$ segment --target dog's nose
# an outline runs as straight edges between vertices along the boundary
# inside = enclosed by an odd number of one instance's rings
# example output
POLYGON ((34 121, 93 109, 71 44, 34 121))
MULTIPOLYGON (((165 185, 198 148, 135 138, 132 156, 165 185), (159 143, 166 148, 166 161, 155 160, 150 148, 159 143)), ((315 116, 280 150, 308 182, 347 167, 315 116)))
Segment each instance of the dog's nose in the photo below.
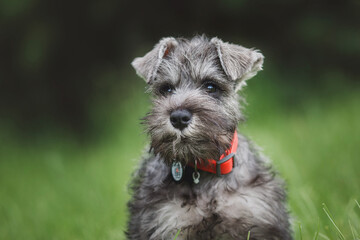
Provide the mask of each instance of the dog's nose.
POLYGON ((191 121, 192 115, 188 110, 182 109, 181 110, 177 110, 173 111, 170 115, 170 121, 173 126, 181 130, 188 126, 191 121))

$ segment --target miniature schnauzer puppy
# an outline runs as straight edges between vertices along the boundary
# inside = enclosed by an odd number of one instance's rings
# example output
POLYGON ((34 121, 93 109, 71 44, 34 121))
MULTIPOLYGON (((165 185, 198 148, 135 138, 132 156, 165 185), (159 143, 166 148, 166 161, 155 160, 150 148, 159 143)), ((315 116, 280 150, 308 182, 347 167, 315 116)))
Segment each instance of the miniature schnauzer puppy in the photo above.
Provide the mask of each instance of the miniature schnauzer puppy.
POLYGON ((285 240, 292 239, 288 214, 285 204, 286 196, 283 182, 275 176, 267 161, 247 138, 238 133, 237 125, 243 119, 239 102, 240 98, 237 92, 245 85, 245 81, 262 69, 263 56, 259 51, 228 43, 216 38, 208 39, 204 36, 197 36, 189 40, 180 38, 164 38, 144 57, 136 58, 132 63, 138 75, 145 79, 153 98, 153 107, 143 120, 151 140, 149 153, 144 158, 140 167, 135 173, 130 187, 133 195, 128 205, 130 213, 127 232, 128 239, 135 240, 173 240, 177 234, 177 240, 216 239, 247 239, 250 233, 250 239, 274 239, 285 240))

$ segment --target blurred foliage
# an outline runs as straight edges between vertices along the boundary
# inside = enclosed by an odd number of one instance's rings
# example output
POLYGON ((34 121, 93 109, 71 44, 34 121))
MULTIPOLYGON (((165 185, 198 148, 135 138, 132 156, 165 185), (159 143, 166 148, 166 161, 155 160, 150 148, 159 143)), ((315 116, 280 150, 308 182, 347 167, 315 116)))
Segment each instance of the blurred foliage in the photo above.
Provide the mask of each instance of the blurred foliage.
POLYGON ((163 36, 181 36, 190 37, 196 33, 222 37, 225 40, 261 49, 266 57, 265 70, 271 62, 285 77, 280 78, 282 88, 299 94, 298 87, 307 86, 305 92, 310 89, 323 90, 327 84, 327 73, 344 74, 343 84, 353 86, 360 75, 358 64, 360 59, 360 19, 359 15, 360 5, 358 1, 281 1, 251 1, 247 0, 205 1, 138 1, 122 0, 87 1, 5 0, 0 2, 0 114, 3 124, 11 125, 24 134, 42 133, 55 126, 63 128, 79 136, 92 134, 91 116, 93 107, 100 102, 114 99, 111 94, 127 96, 123 86, 129 86, 129 72, 134 73, 129 64, 133 58, 144 54, 163 36), (300 82, 292 78, 301 75, 300 82))

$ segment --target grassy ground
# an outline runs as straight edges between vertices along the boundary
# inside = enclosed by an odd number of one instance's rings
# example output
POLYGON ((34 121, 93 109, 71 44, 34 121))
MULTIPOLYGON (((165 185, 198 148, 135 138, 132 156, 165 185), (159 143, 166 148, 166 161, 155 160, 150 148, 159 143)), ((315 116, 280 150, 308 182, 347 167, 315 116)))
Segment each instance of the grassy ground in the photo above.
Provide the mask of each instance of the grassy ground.
MULTIPOLYGON (((0 239, 124 239, 123 231, 127 217, 126 210, 126 202, 129 198, 126 187, 129 177, 141 155, 141 149, 146 143, 146 137, 142 135, 138 120, 147 110, 147 96, 140 97, 142 91, 135 88, 128 91, 127 102, 123 102, 118 111, 108 114, 106 108, 99 108, 95 115, 109 126, 109 136, 91 144, 80 144, 72 140, 61 131, 53 132, 50 136, 21 142, 12 139, 10 134, 3 134, 0 141, 0 239)), ((355 90, 329 97, 317 96, 292 103, 286 102, 287 96, 273 97, 275 90, 268 84, 264 86, 259 82, 250 85, 247 95, 249 104, 247 112, 248 122, 240 126, 241 130, 259 145, 263 147, 265 153, 273 160, 275 167, 288 182, 289 208, 293 216, 296 239, 312 239, 319 232, 318 239, 336 239, 341 237, 323 209, 322 203, 326 204, 332 215, 334 221, 346 239, 359 239, 360 227, 360 207, 356 205, 355 199, 360 200, 359 158, 360 154, 360 96, 355 90)))

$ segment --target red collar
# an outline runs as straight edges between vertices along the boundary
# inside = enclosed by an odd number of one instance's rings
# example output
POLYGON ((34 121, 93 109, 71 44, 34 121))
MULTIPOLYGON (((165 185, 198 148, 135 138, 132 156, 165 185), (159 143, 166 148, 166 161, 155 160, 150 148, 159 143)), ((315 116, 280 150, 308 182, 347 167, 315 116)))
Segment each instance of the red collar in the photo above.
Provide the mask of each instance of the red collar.
MULTIPOLYGON (((225 153, 221 155, 219 160, 210 159, 203 161, 197 161, 197 169, 200 170, 216 174, 219 176, 229 174, 235 166, 235 155, 237 150, 238 144, 238 140, 237 131, 235 130, 231 144, 230 148, 226 150, 225 149, 225 153)), ((194 163, 188 163, 189 166, 194 167, 194 163)))

